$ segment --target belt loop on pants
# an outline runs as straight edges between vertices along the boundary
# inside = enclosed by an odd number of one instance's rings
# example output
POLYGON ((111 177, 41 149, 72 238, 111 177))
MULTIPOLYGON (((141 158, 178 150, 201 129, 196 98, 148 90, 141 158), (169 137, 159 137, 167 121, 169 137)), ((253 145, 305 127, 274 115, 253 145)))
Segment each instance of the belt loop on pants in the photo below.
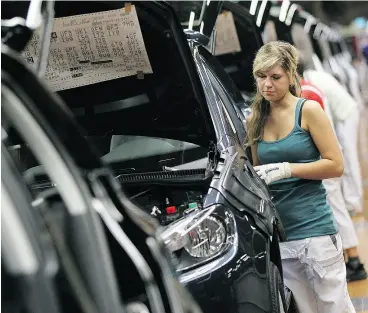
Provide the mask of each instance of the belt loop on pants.
POLYGON ((308 258, 307 256, 308 250, 306 247, 304 254, 300 255, 299 260, 300 258, 301 263, 307 264, 309 266, 318 274, 321 279, 327 274, 327 272, 318 262, 315 258, 308 258))

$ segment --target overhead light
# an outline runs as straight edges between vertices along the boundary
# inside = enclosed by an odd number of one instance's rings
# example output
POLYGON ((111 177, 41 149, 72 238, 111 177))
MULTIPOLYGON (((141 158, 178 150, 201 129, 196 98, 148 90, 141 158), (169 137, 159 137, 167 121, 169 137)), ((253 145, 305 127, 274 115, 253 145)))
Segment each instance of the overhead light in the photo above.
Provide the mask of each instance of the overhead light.
POLYGON ((277 17, 275 18, 279 17, 280 13, 280 7, 275 6, 271 6, 270 13, 269 11, 270 16, 277 17))
POLYGON ((30 2, 28 13, 26 19, 26 26, 31 29, 37 29, 41 24, 43 20, 41 8, 42 4, 42 0, 34 0, 30 2))
POLYGON ((263 15, 264 15, 264 11, 265 11, 268 0, 262 0, 262 3, 257 17, 256 24, 259 28, 261 26, 263 15))
POLYGON ((312 56, 313 63, 315 67, 316 70, 319 71, 324 71, 324 68, 320 60, 316 54, 314 52, 312 56))
POLYGON ((191 11, 189 21, 188 28, 189 30, 193 30, 193 26, 195 17, 195 12, 191 11))
POLYGON ((251 3, 250 9, 250 13, 251 15, 255 15, 257 7, 258 1, 259 0, 252 0, 251 3))
POLYGON ((311 15, 309 15, 306 20, 306 22, 304 26, 304 31, 307 33, 309 33, 310 30, 312 25, 316 22, 316 19, 311 15))
POLYGON ((325 24, 322 30, 322 35, 327 39, 332 33, 331 29, 326 25, 325 24))
POLYGON ((353 22, 356 28, 360 29, 364 29, 367 25, 368 27, 368 21, 363 17, 359 17, 355 18, 353 22))
POLYGON ((286 25, 290 26, 294 15, 296 10, 297 10, 298 6, 297 4, 292 4, 289 9, 285 23, 286 25))
POLYGON ((281 22, 285 22, 286 17, 288 9, 290 5, 290 1, 289 0, 286 0, 282 1, 282 3, 280 11, 279 19, 281 22))
POLYGON ((307 20, 308 18, 313 17, 311 14, 303 10, 299 11, 299 16, 307 20))
POLYGON ((207 6, 209 6, 209 5, 211 1, 212 0, 207 0, 207 6))
POLYGON ((321 36, 322 29, 323 29, 325 25, 321 23, 318 23, 316 26, 315 30, 313 35, 315 39, 319 39, 320 34, 321 36))

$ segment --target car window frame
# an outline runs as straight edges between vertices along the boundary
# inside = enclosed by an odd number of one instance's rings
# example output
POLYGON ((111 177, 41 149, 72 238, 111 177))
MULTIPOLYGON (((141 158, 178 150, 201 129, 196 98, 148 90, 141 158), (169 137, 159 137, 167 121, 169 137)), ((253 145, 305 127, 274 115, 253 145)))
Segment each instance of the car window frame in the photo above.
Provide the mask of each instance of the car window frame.
MULTIPOLYGON (((68 154, 60 152, 61 146, 59 141, 50 136, 51 128, 46 131, 40 121, 46 123, 38 113, 30 110, 35 105, 26 93, 25 89, 13 80, 6 73, 2 78, 2 112, 22 138, 39 163, 44 166, 46 172, 52 180, 62 201, 65 205, 65 209, 71 222, 75 227, 73 232, 75 249, 82 246, 81 242, 94 242, 77 252, 83 256, 78 258, 83 263, 87 260, 92 258, 93 262, 89 261, 89 267, 81 270, 90 287, 90 292, 101 307, 107 310, 121 307, 121 302, 114 276, 114 271, 105 233, 94 209, 94 201, 80 170, 68 154)), ((34 199, 39 202, 45 200, 42 195, 34 199)))
POLYGON ((238 141, 242 145, 245 139, 246 135, 246 131, 244 125, 243 115, 238 106, 240 103, 246 107, 248 106, 241 94, 224 69, 212 55, 205 53, 201 53, 201 59, 203 63, 203 66, 207 72, 212 85, 214 89, 220 97, 230 117, 232 123, 235 127, 238 141), (237 99, 233 99, 235 95, 237 99))
POLYGON ((1 152, 2 184, 1 188, 3 196, 2 201, 3 209, 1 213, 3 226, 2 235, 3 246, 2 247, 4 266, 10 277, 16 280, 22 277, 29 281, 26 287, 25 291, 29 293, 33 289, 34 293, 30 300, 21 296, 16 299, 35 312, 46 311, 52 313, 60 312, 59 303, 55 297, 57 290, 55 283, 55 278, 59 269, 59 263, 56 252, 52 244, 50 235, 47 233, 45 224, 41 220, 40 216, 33 206, 32 197, 17 167, 13 158, 2 142, 1 152), (39 302, 43 303, 39 306, 39 302))

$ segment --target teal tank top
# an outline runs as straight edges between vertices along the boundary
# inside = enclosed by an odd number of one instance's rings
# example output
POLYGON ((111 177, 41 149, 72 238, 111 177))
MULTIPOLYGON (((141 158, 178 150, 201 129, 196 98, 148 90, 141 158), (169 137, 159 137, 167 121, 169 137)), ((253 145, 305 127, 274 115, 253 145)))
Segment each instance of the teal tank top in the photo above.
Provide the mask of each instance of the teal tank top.
MULTIPOLYGON (((270 190, 273 197, 273 201, 279 214, 289 241, 303 239, 318 236, 337 234, 337 225, 330 206, 327 200, 327 194, 325 189, 321 180, 311 180, 296 178, 290 178, 274 182, 269 185, 270 190)), ((299 123, 302 105, 305 99, 299 99, 296 106, 295 117, 295 125, 291 132, 285 137, 275 141, 259 141, 257 152, 259 160, 262 165, 266 164, 283 162, 296 163, 308 163, 316 161, 321 158, 320 154, 312 139, 310 133, 302 128, 299 123)))

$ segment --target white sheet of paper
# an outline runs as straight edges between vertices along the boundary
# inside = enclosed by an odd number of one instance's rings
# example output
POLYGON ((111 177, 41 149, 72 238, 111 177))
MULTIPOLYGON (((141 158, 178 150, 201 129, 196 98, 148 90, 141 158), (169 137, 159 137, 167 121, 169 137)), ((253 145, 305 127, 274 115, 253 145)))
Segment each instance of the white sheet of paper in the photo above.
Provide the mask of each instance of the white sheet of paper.
MULTIPOLYGON (((135 7, 132 4, 130 12, 125 12, 125 8, 114 10, 59 18, 55 18, 51 38, 50 50, 45 78, 50 88, 54 91, 63 90, 134 75, 138 73, 150 74, 152 70, 143 39, 135 7)), ((26 61, 32 65, 38 63, 40 48, 40 29, 33 37, 23 53, 26 61)))
POLYGON ((219 55, 237 52, 241 52, 241 48, 233 16, 232 12, 228 11, 219 15, 216 22, 216 29, 217 33, 216 36, 216 40, 215 55, 219 55))

